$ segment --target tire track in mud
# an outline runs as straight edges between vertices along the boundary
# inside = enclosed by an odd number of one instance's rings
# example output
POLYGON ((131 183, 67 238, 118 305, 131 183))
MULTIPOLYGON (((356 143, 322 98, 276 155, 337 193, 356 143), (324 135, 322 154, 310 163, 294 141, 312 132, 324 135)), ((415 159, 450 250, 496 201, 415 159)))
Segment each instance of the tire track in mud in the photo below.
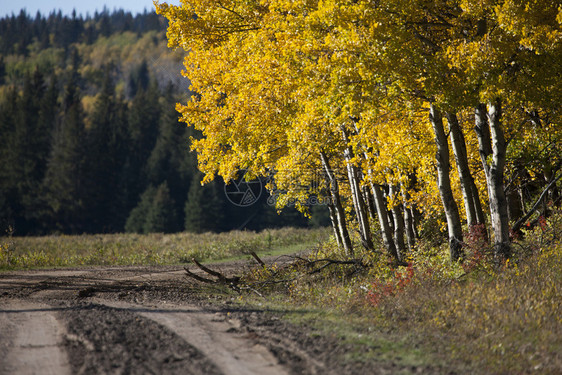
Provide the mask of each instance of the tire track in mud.
POLYGON ((69 333, 65 341, 65 346, 69 354, 73 374, 201 374, 218 375, 222 373, 211 360, 171 330, 127 309, 118 309, 94 303, 86 302, 61 310, 60 315, 65 322, 69 333))
POLYGON ((240 325, 238 321, 221 318, 216 314, 212 314, 193 306, 184 306, 168 304, 164 307, 154 308, 117 301, 106 301, 94 298, 94 302, 124 311, 129 311, 151 320, 168 328, 202 353, 220 369, 222 373, 230 375, 260 375, 264 374, 273 375, 287 375, 288 373, 278 362, 271 352, 264 346, 250 339, 243 334, 236 332, 240 325))
POLYGON ((165 289, 154 289, 158 297, 172 297, 169 280, 182 280, 184 272, 177 270, 114 270, 109 268, 101 270, 54 270, 9 273, 0 276, 0 374, 32 374, 36 373, 69 374, 215 374, 249 375, 253 374, 284 375, 289 373, 265 346, 242 330, 239 321, 225 318, 226 314, 206 310, 198 306, 184 302, 172 304, 150 298, 145 293, 153 289, 151 285, 166 285, 165 289), (122 296, 134 298, 134 302, 123 302, 122 296), (20 333, 24 335, 25 339, 18 339, 20 333))
POLYGON ((50 306, 42 303, 25 301, 4 301, 0 310, 0 356, 0 374, 29 374, 62 375, 71 374, 71 370, 66 352, 63 347, 65 332, 63 325, 57 320, 55 310, 50 306))

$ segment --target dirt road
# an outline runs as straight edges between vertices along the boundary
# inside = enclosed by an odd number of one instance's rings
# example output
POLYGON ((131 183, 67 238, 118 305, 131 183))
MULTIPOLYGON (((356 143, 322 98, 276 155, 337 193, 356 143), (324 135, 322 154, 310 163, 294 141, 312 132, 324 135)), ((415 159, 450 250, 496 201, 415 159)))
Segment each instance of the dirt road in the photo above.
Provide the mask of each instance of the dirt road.
POLYGON ((219 305, 205 304, 197 294, 199 286, 185 278, 185 272, 179 267, 150 268, 142 267, 107 267, 86 269, 9 272, 0 274, 0 374, 200 374, 269 374, 276 375, 329 373, 322 362, 315 359, 303 350, 299 339, 284 335, 278 318, 262 311, 247 311, 231 309, 223 303, 219 305))
MULTIPOLYGON (((292 325, 282 318, 283 311, 250 310, 241 308, 226 297, 216 298, 212 290, 201 291, 201 285, 185 277, 185 271, 180 267, 96 267, 96 268, 7 272, 0 273, 0 374, 186 374, 225 375, 338 374, 375 374, 448 373, 437 369, 401 365, 392 360, 374 361, 350 360, 349 353, 359 350, 372 353, 375 358, 379 349, 373 346, 362 348, 353 343, 345 342, 335 334, 329 334, 331 326, 318 331, 310 327, 292 325)), ((215 266, 226 275, 239 274, 242 266, 234 262, 215 266)))

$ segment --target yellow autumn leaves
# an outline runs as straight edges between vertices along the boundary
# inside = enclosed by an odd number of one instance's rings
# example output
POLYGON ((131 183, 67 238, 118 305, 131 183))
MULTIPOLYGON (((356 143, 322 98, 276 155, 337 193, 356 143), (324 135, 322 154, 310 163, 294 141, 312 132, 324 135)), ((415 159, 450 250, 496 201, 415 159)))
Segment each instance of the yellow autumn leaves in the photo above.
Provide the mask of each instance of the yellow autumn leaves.
MULTIPOLYGON (((327 186, 314 190, 293 189, 297 185, 311 185, 310 170, 323 170, 320 155, 323 151, 331 161, 331 167, 344 177, 350 163, 359 169, 360 184, 368 190, 374 185, 397 186, 404 191, 395 197, 387 196, 390 209, 395 204, 417 204, 420 210, 433 211, 440 205, 435 174, 435 147, 428 117, 429 102, 445 111, 460 114, 462 130, 465 134, 469 161, 482 194, 486 195, 486 183, 481 171, 478 145, 472 132, 471 110, 480 103, 502 98, 509 122, 505 124, 507 135, 527 145, 528 111, 539 108, 547 117, 556 144, 560 144, 560 101, 562 94, 559 82, 562 62, 562 9, 556 1, 518 0, 495 1, 407 0, 370 1, 324 0, 181 0, 181 7, 155 2, 157 12, 169 19, 168 38, 170 48, 182 48, 190 52, 185 61, 185 75, 192 82, 193 101, 178 105, 183 121, 201 131, 203 136, 192 143, 207 182, 218 174, 229 180, 242 168, 256 175, 276 174, 277 189, 304 201, 307 194, 326 194, 327 186), (352 150, 353 158, 344 158, 346 150, 352 150)), ((344 205, 351 211, 353 199, 348 176, 341 187, 344 205)), ((460 201, 460 187, 456 169, 451 168, 454 196, 460 201)))

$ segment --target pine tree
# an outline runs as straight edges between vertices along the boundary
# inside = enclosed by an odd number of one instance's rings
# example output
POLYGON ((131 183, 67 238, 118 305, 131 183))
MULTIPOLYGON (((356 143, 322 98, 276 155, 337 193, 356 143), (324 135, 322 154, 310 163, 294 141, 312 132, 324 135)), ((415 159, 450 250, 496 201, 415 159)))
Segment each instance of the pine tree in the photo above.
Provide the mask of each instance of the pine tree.
POLYGON ((120 230, 121 223, 116 220, 116 214, 122 209, 118 193, 124 161, 122 150, 125 144, 124 133, 124 124, 119 121, 113 82, 112 83, 109 67, 106 71, 102 90, 95 104, 91 120, 91 125, 87 134, 87 158, 86 162, 87 170, 87 197, 86 204, 89 215, 90 231, 95 232, 114 232, 120 230))
POLYGON ((163 102, 163 108, 159 124, 159 133, 154 147, 147 161, 147 176, 150 182, 156 186, 166 181, 169 187, 172 199, 177 203, 176 208, 176 216, 179 221, 179 227, 183 229, 183 208, 187 196, 189 184, 196 170, 196 164, 195 155, 189 151, 189 139, 188 135, 193 130, 178 122, 179 115, 174 106, 175 100, 172 87, 167 87, 163 102))
POLYGON ((200 233, 210 231, 215 232, 223 230, 224 210, 224 201, 221 197, 217 182, 213 182, 203 186, 198 182, 202 179, 202 174, 197 174, 191 183, 185 207, 185 229, 190 232, 200 233))
POLYGON ((178 230, 175 207, 175 203, 170 195, 170 191, 166 182, 164 182, 155 190, 154 197, 147 213, 143 227, 143 232, 146 233, 154 233, 152 232, 165 233, 175 232, 178 230))
POLYGON ((140 90, 133 100, 130 107, 128 117, 128 138, 129 150, 123 171, 123 177, 126 182, 126 188, 127 195, 125 202, 127 211, 135 207, 138 200, 141 194, 146 188, 148 184, 148 180, 146 172, 146 164, 158 137, 158 128, 160 113, 160 109, 158 103, 158 97, 159 93, 156 86, 152 84, 147 91, 140 90))
POLYGON ((84 140, 85 132, 83 120, 83 109, 73 73, 65 89, 63 101, 63 114, 61 119, 58 123, 53 134, 52 147, 43 184, 45 202, 49 209, 49 220, 56 230, 67 233, 79 233, 84 231, 84 195, 83 191, 85 162, 84 140))

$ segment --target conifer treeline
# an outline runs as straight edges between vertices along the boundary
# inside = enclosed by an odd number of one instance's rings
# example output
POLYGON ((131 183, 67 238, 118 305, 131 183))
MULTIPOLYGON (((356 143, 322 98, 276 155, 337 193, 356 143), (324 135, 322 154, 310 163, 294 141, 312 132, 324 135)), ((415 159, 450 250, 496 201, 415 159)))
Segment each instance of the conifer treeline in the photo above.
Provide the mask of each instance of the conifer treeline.
MULTIPOLYGON (((244 208, 235 206, 229 202, 220 181, 202 187, 196 167, 195 155, 189 152, 188 138, 197 134, 179 122, 174 106, 182 93, 171 83, 164 88, 142 58, 128 78, 120 76, 119 62, 110 61, 103 67, 100 91, 89 95, 94 101, 87 110, 84 105, 83 88, 92 86, 80 68, 89 63, 78 52, 77 44, 89 41, 59 42, 68 34, 67 30, 60 37, 50 38, 48 43, 62 43, 72 64, 57 75, 55 70, 37 67, 20 81, 9 80, 0 90, 0 209, 0 225, 3 232, 10 225, 18 235, 57 233, 103 233, 129 231, 133 232, 220 231, 245 228, 257 230, 272 226, 293 225, 306 225, 305 220, 294 212, 279 216, 266 203, 265 193, 259 202, 244 208), (127 90, 118 91, 115 86, 126 81, 127 90)), ((53 14, 46 19, 39 16, 33 20, 25 16, 11 17, 0 20, 2 57, 20 53, 18 43, 36 43, 42 35, 41 28, 47 27, 50 33, 72 21, 79 35, 88 35, 88 24, 94 23, 98 32, 103 18, 109 22, 109 32, 120 32, 128 28, 140 33, 163 23, 159 20, 151 21, 155 14, 141 15, 131 19, 121 11, 111 15, 106 13, 87 20, 53 14), (11 36, 4 30, 11 30, 20 37, 11 47, 4 42, 11 36)), ((0 79, 6 78, 0 71, 0 79)))
POLYGON ((5 55, 12 54, 27 55, 29 46, 34 43, 39 43, 39 49, 45 49, 51 47, 57 47, 67 49, 75 43, 83 42, 90 45, 101 36, 107 37, 112 34, 130 31, 140 34, 153 30, 163 30, 167 21, 153 12, 147 12, 134 16, 129 12, 119 10, 111 13, 105 8, 101 13, 97 12, 92 16, 88 15, 84 17, 73 12, 72 16, 63 15, 61 11, 53 11, 47 17, 39 12, 33 17, 27 14, 25 10, 21 10, 17 16, 13 14, 0 19, 0 54, 5 55))

